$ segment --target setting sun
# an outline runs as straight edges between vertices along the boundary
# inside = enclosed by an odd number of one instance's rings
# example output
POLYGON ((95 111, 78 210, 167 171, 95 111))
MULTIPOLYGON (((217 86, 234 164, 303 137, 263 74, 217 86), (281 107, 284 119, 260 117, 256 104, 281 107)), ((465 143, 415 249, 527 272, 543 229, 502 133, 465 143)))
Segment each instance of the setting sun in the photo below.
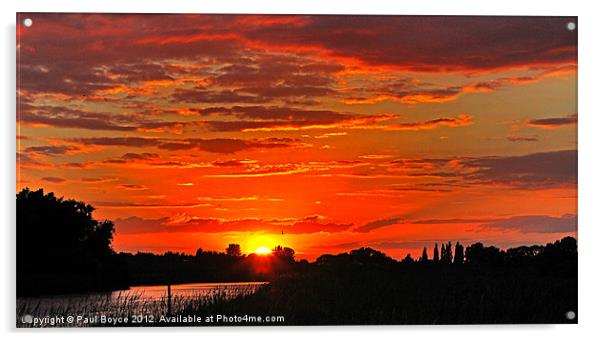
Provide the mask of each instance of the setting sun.
POLYGON ((264 246, 263 246, 256 249, 255 253, 262 255, 266 255, 270 253, 271 253, 270 249, 264 246))

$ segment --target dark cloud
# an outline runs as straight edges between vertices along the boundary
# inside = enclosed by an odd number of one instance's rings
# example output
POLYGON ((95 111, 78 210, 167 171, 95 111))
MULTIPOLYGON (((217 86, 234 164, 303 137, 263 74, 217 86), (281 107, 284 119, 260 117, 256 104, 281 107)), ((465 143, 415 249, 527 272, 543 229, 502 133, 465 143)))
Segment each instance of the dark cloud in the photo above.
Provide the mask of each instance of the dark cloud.
POLYGON ((391 124, 387 125, 385 129, 392 130, 426 130, 433 129, 439 126, 458 127, 473 125, 472 116, 470 115, 463 114, 456 117, 447 117, 417 122, 403 123, 395 124, 391 124))
POLYGON ((524 233, 568 233, 577 231, 577 216, 572 214, 566 214, 559 217, 544 215, 532 215, 514 216, 506 218, 461 218, 433 219, 417 220, 409 222, 411 224, 422 224, 426 225, 443 224, 478 224, 480 228, 511 230, 518 230, 524 233))
POLYGON ((158 145, 162 142, 158 139, 151 138, 133 137, 94 137, 90 138, 76 138, 71 141, 87 145, 110 146, 141 147, 153 147, 158 145))
POLYGON ((577 150, 566 150, 550 152, 538 153, 521 156, 476 158, 460 160, 461 165, 468 167, 478 169, 464 175, 465 179, 476 183, 493 184, 501 184, 523 189, 536 188, 546 188, 570 185, 574 186, 577 182, 577 150))
MULTIPOLYGON (((577 150, 562 150, 515 156, 466 157, 434 159, 399 159, 387 162, 389 174, 397 174, 412 177, 426 177, 441 178, 448 186, 452 185, 459 186, 500 185, 518 189, 530 189, 553 188, 573 186, 577 183, 577 150)), ((418 190, 423 189, 424 185, 408 186, 397 185, 390 188, 392 190, 418 190)), ((446 187, 436 188, 445 191, 446 187)), ((431 190, 430 186, 423 190, 431 190)))
POLYGON ((283 121, 308 121, 316 124, 321 123, 331 123, 343 120, 347 120, 354 116, 349 114, 345 114, 327 110, 315 110, 299 109, 290 107, 264 106, 234 106, 228 109, 223 108, 222 113, 233 115, 242 119, 280 120, 283 121))
POLYGON ((159 155, 155 153, 127 153, 122 156, 122 159, 127 160, 146 160, 155 159, 159 157, 159 155))
MULTIPOLYGON (((451 189, 443 188, 433 188, 433 186, 427 186, 420 184, 421 185, 413 186, 390 186, 391 190, 403 192, 428 192, 445 193, 453 191, 451 189)), ((429 176, 437 176, 437 173, 428 173, 429 176)), ((414 173, 414 176, 423 176, 424 174, 415 175, 414 173)))
POLYGON ((233 160, 223 161, 215 161, 211 164, 217 167, 237 167, 244 166, 248 163, 245 162, 245 160, 241 160, 231 159, 233 160))
MULTIPOLYGON (((19 29, 19 89, 31 92, 62 94, 93 99, 99 92, 111 90, 128 83, 177 79, 183 73, 207 80, 214 89, 206 93, 187 93, 187 100, 220 101, 236 97, 245 103, 260 98, 302 98, 329 95, 332 90, 332 74, 343 70, 341 63, 347 64, 347 68, 377 67, 423 72, 459 71, 465 73, 502 70, 523 67, 556 67, 576 63, 577 33, 566 30, 566 21, 578 21, 571 17, 367 16, 299 16, 191 15, 79 14, 29 13, 36 23, 36 29, 19 29), (168 60, 196 61, 205 67, 193 67, 185 63, 169 64, 168 60), (224 93, 214 92, 221 87, 227 87, 224 93), (208 64, 220 65, 218 69, 207 67, 208 64)), ((451 88, 434 91, 430 96, 445 98, 459 90, 451 88)), ((481 88, 495 89, 496 84, 481 84, 481 88)))
POLYGON ((69 108, 62 106, 35 106, 27 104, 21 104, 19 114, 19 121, 24 123, 33 124, 40 124, 60 128, 69 128, 95 130, 120 131, 181 131, 186 123, 179 122, 153 121, 139 115, 118 114, 97 112, 91 112, 83 110, 69 108))
POLYGON ((91 183, 100 183, 109 182, 117 180, 118 179, 112 178, 100 177, 102 178, 82 178, 81 180, 82 182, 91 183))
MULTIPOLYGON (((283 230, 284 233, 299 234, 303 234, 323 232, 333 233, 340 232, 344 231, 350 228, 354 224, 344 224, 329 222, 322 222, 316 221, 307 220, 303 221, 296 222, 289 227, 285 227, 283 230)), ((275 231, 277 234, 277 226, 275 231)))
POLYGON ((219 138, 215 139, 187 139, 183 142, 169 142, 163 143, 158 146, 161 149, 171 150, 194 149, 198 149, 207 152, 229 154, 245 150, 256 149, 289 148, 299 146, 299 140, 286 138, 272 138, 252 140, 229 139, 225 138, 219 138))
POLYGON ((537 142, 540 140, 536 137, 520 136, 508 136, 507 135, 506 140, 513 142, 537 142))
MULTIPOLYGON (((57 58, 52 58, 47 49, 43 52, 38 54, 50 59, 42 60, 37 60, 38 58, 30 58, 26 52, 20 59, 21 63, 19 69, 18 85, 20 89, 25 89, 29 91, 44 93, 57 93, 72 96, 79 96, 83 97, 92 95, 99 91, 105 90, 114 86, 115 82, 105 75, 99 72, 92 72, 92 66, 76 59, 72 60, 61 60, 57 58)), ((61 54, 74 52, 70 51, 62 51, 67 46, 61 45, 50 48, 61 54)), ((60 44, 55 37, 49 40, 56 44, 60 44)))
POLYGON ((66 182, 66 179, 58 177, 44 177, 40 179, 43 181, 54 183, 62 183, 66 182))
POLYGON ((203 88, 199 88, 195 89, 178 89, 172 94, 173 102, 204 103, 263 103, 269 100, 265 98, 251 94, 242 90, 222 90, 218 91, 206 90, 203 88))
POLYGON ((547 118, 533 119, 527 121, 527 125, 540 128, 556 128, 569 125, 576 125, 578 120, 577 114, 572 114, 564 117, 547 118))
POLYGON ((66 154, 70 152, 79 150, 79 148, 74 146, 60 145, 48 145, 44 146, 35 146, 26 148, 25 151, 26 152, 52 156, 57 155, 61 155, 66 154))
POLYGON ((223 132, 244 131, 280 131, 315 128, 371 129, 382 130, 402 130, 413 131, 434 129, 441 126, 454 127, 468 126, 474 123, 471 115, 464 114, 448 117, 443 117, 417 122, 392 123, 393 120, 398 119, 400 115, 390 114, 377 114, 367 115, 363 114, 343 113, 327 110, 314 110, 274 106, 234 106, 229 108, 223 107, 213 107, 202 110, 213 115, 238 117, 238 120, 218 120, 204 121, 203 125, 210 130, 223 132))
POLYGON ((95 201, 91 204, 96 207, 124 208, 192 208, 200 206, 201 204, 197 202, 189 202, 169 204, 165 203, 143 203, 133 202, 111 201, 95 201))
POLYGON ((127 190, 146 190, 147 188, 146 186, 135 184, 121 184, 119 186, 127 190))
POLYGON ((393 217, 389 218, 378 220, 373 221, 361 226, 358 227, 353 231, 357 232, 364 233, 384 227, 398 224, 403 223, 404 219, 403 217, 393 217))
POLYGON ((482 225, 483 227, 497 229, 507 229, 518 230, 524 233, 573 233, 577 231, 577 216, 573 214, 567 214, 557 217, 542 215, 535 215, 515 216, 505 219, 500 219, 490 223, 482 225))
POLYGON ((122 219, 115 219, 115 225, 117 234, 135 234, 154 233, 167 231, 168 227, 164 224, 168 222, 170 219, 166 217, 158 219, 146 219, 138 217, 133 216, 128 218, 122 219))
POLYGON ((577 18, 559 17, 476 17, 465 16, 445 17, 394 16, 315 16, 305 25, 283 30, 278 27, 266 26, 249 33, 250 37, 264 42, 268 47, 296 49, 315 47, 331 57, 354 58, 368 65, 388 66, 414 71, 478 71, 517 67, 551 65, 565 63, 576 63, 577 33, 566 30, 566 23, 577 18))
POLYGON ((451 126, 460 126, 472 124, 470 115, 460 115, 456 117, 439 118, 422 122, 381 125, 379 123, 396 119, 399 115, 389 114, 375 114, 369 115, 337 112, 328 110, 310 110, 291 107, 271 106, 251 106, 211 107, 203 109, 187 109, 188 112, 195 113, 204 116, 229 116, 239 118, 235 120, 221 120, 199 121, 190 120, 180 121, 149 120, 147 115, 143 113, 131 114, 120 114, 93 112, 56 106, 40 106, 24 105, 21 111, 20 119, 23 123, 49 125, 53 127, 96 130, 119 131, 163 132, 180 133, 187 127, 204 127, 209 130, 223 132, 257 130, 283 130, 309 128, 325 128, 332 127, 386 129, 397 130, 410 130, 431 129, 440 125, 451 126))
POLYGON ((170 70, 166 65, 155 63, 138 63, 136 64, 122 64, 114 65, 109 67, 108 73, 114 77, 117 77, 118 82, 146 82, 157 81, 174 80, 169 74, 170 70))
POLYGON ((322 87, 302 85, 291 86, 285 85, 273 85, 262 87, 258 86, 241 88, 238 90, 242 92, 254 94, 260 98, 267 98, 271 99, 278 98, 304 97, 308 97, 308 98, 325 96, 335 94, 333 89, 326 87, 322 87))
POLYGON ((21 105, 19 115, 19 121, 25 123, 47 125, 60 128, 75 128, 97 130, 131 131, 137 128, 134 126, 130 126, 118 123, 113 115, 102 113, 95 113, 72 109, 64 107, 38 106, 21 105))
POLYGON ((467 218, 451 218, 449 219, 429 219, 412 221, 411 224, 424 224, 428 225, 433 224, 468 224, 481 223, 493 221, 497 221, 496 219, 482 218, 471 219, 467 218))
POLYGON ((17 152, 16 155, 16 160, 18 165, 21 166, 25 164, 38 163, 38 161, 30 156, 24 153, 17 152))
MULTIPOLYGON (((130 137, 97 137, 93 138, 81 138, 75 139, 72 141, 86 145, 140 147, 142 148, 155 147, 166 150, 193 150, 195 149, 207 152, 229 154, 245 150, 281 148, 291 148, 301 146, 300 141, 296 139, 288 138, 271 138, 247 140, 222 138, 210 139, 197 139, 193 138, 187 139, 164 139, 152 138, 130 137)), ((147 159, 150 156, 146 155, 147 159)))
POLYGON ((464 88, 460 86, 453 86, 441 88, 436 88, 424 87, 424 85, 409 82, 403 85, 396 83, 392 84, 386 87, 377 87, 373 89, 364 89, 369 91, 369 95, 362 97, 349 97, 345 99, 346 103, 354 104, 359 103, 372 103, 386 100, 390 100, 407 104, 412 104, 434 102, 445 102, 450 101, 456 98, 464 92, 464 88))
POLYGON ((206 121, 205 124, 209 129, 217 131, 237 131, 261 129, 279 129, 313 127, 336 126, 351 126, 355 124, 374 124, 382 120, 395 118, 398 116, 386 115, 370 115, 348 114, 325 110, 311 110, 286 107, 266 106, 236 106, 229 108, 212 108, 212 112, 236 117, 240 120, 232 121, 206 121))
POLYGON ((281 99, 285 101, 296 101, 300 103, 304 101, 310 101, 314 98, 334 94, 333 86, 335 81, 331 74, 343 70, 341 65, 330 62, 314 62, 300 55, 264 54, 258 54, 252 59, 247 59, 244 63, 225 66, 218 70, 216 76, 210 78, 211 85, 221 87, 230 87, 238 93, 243 93, 252 95, 251 101, 238 101, 253 103, 265 102, 276 99, 281 99))

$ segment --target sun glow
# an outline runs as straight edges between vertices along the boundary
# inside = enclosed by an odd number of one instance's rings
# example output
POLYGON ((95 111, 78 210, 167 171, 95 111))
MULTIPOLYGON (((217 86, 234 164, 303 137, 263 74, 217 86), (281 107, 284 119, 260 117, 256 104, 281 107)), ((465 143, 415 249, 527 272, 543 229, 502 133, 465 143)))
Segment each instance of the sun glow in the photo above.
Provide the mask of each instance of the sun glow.
POLYGON ((263 255, 267 255, 267 254, 271 253, 270 249, 264 246, 257 248, 255 252, 257 254, 263 255))

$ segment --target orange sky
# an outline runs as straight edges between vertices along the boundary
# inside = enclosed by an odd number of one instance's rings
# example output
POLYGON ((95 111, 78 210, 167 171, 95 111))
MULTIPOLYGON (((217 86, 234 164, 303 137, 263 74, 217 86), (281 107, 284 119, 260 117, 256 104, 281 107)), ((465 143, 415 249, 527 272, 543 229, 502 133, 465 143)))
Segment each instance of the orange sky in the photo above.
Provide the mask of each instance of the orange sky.
POLYGON ((368 245, 397 258, 449 240, 466 244, 478 241, 503 247, 552 241, 566 235, 576 236, 577 220, 576 50, 577 32, 565 29, 571 17, 430 17, 320 16, 20 14, 18 20, 18 170, 17 189, 41 187, 62 196, 82 200, 96 207, 95 218, 115 221, 116 231, 113 247, 120 252, 222 250, 229 243, 239 243, 247 254, 262 246, 288 245, 302 258, 313 259, 320 254, 341 252, 368 245), (25 17, 33 19, 32 28, 20 24, 25 17))

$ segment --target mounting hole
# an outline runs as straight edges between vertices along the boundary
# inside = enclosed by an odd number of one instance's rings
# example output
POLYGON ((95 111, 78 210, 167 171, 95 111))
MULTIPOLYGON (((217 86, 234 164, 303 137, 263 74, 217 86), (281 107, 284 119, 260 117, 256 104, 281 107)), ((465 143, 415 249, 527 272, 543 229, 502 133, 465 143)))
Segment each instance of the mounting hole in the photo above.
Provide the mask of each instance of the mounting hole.
POLYGON ((26 27, 31 27, 33 23, 32 19, 31 18, 27 18, 23 20, 23 25, 26 27))
POLYGON ((576 29, 576 25, 575 22, 568 22, 566 26, 569 31, 572 31, 576 29))
POLYGON ((576 316, 576 313, 573 311, 567 311, 565 315, 568 320, 574 320, 576 316))

